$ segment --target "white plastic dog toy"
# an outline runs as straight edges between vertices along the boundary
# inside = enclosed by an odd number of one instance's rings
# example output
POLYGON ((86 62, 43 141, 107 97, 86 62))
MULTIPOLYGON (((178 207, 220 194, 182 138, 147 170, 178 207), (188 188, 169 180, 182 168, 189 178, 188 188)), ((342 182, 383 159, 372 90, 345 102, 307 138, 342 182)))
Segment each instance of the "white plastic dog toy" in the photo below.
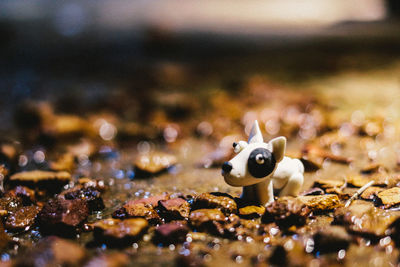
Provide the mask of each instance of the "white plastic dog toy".
POLYGON ((280 196, 288 195, 297 196, 303 183, 304 177, 303 178, 304 167, 300 160, 287 157, 284 156, 286 145, 286 138, 282 136, 273 139, 265 144, 257 121, 255 121, 250 134, 248 142, 242 141, 238 143, 233 143, 234 150, 237 154, 232 160, 225 162, 222 166, 222 174, 226 183, 232 186, 238 187, 243 186, 243 190, 241 198, 247 201, 263 205, 274 201, 274 189, 280 189, 280 196))

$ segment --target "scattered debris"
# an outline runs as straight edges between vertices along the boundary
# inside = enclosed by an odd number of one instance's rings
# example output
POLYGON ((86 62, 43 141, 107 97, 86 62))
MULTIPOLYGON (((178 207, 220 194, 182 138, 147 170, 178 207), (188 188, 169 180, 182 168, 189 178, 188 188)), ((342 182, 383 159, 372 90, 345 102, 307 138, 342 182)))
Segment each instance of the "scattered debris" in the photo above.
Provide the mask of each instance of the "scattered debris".
POLYGON ((373 185, 376 182, 372 180, 372 181, 369 182, 361 187, 345 204, 345 208, 346 207, 350 206, 353 200, 355 199, 361 194, 369 187, 373 185))

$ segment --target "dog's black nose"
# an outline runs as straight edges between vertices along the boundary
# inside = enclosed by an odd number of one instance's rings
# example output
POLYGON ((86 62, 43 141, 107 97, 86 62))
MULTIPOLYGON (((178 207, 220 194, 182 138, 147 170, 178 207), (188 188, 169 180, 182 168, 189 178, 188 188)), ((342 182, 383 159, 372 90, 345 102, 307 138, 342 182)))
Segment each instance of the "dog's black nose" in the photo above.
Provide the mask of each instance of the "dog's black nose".
POLYGON ((228 173, 231 171, 233 166, 232 165, 230 162, 224 162, 222 166, 222 168, 223 172, 228 173))

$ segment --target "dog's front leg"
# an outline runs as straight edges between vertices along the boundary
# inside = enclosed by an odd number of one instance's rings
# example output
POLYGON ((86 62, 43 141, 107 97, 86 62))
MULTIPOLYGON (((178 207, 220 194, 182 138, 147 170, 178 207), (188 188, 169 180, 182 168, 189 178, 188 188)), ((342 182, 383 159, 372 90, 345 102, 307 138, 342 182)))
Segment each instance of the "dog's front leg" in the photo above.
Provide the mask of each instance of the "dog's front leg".
POLYGON ((257 184, 257 192, 259 200, 260 198, 260 203, 261 205, 265 205, 269 203, 274 201, 274 199, 273 184, 272 179, 269 179, 261 183, 257 184))
POLYGON ((273 185, 272 180, 268 179, 268 180, 252 185, 243 187, 243 191, 241 197, 244 200, 255 205, 266 205, 266 204, 274 201, 273 189, 273 185))

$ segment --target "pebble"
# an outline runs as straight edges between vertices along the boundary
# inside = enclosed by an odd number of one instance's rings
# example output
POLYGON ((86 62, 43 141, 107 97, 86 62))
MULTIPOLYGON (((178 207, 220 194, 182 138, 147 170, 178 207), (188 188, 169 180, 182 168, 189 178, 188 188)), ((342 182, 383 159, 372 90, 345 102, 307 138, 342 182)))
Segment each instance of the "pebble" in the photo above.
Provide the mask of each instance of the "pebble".
POLYGON ((36 217, 40 210, 41 209, 37 206, 32 206, 34 205, 30 206, 23 207, 19 209, 13 213, 8 216, 5 222, 5 227, 7 230, 16 231, 26 230, 30 228, 35 222, 36 217))
POLYGON ((59 172, 43 171, 39 170, 30 171, 20 172, 13 175, 9 178, 9 183, 10 181, 11 186, 23 185, 28 187, 33 188, 45 189, 50 192, 59 192, 65 184, 69 183, 72 179, 70 173, 63 171, 59 172))
POLYGON ((326 195, 312 196, 299 196, 298 199, 313 211, 327 211, 332 210, 340 206, 341 206, 341 204, 339 199, 337 195, 333 194, 324 194, 326 195))
POLYGON ((186 241, 186 236, 189 231, 189 229, 186 225, 181 223, 182 222, 173 222, 171 223, 163 224, 155 228, 154 236, 153 241, 156 244, 168 245, 173 244, 182 243, 186 241))
POLYGON ((141 238, 142 235, 144 234, 148 227, 148 223, 145 219, 141 218, 134 218, 122 220, 109 218, 109 219, 102 220, 94 223, 94 237, 97 242, 103 242, 111 246, 126 246, 131 244, 141 238))
POLYGON ((143 178, 148 177, 159 174, 166 170, 177 163, 177 160, 175 156, 161 152, 154 152, 152 153, 140 155, 134 162, 135 173, 135 177, 143 178))
POLYGON ((301 226, 305 224, 307 219, 311 212, 311 210, 301 201, 296 198, 290 197, 282 197, 277 200, 266 205, 264 214, 262 218, 262 222, 267 224, 274 222, 282 228, 288 228, 294 225, 297 226, 301 226))
POLYGON ((224 213, 226 214, 237 213, 237 205, 235 201, 230 195, 222 193, 203 193, 195 196, 194 199, 192 206, 192 210, 199 209, 219 209, 224 213))
POLYGON ((47 234, 54 234, 62 236, 70 236, 75 234, 76 228, 80 226, 86 220, 89 215, 89 209, 87 204, 84 200, 78 199, 69 200, 61 198, 57 198, 55 199, 51 199, 44 205, 42 209, 39 213, 37 217, 39 226, 41 232, 47 234))
POLYGON ((159 201, 158 204, 157 210, 159 215, 163 218, 168 221, 174 220, 178 220, 187 219, 189 216, 190 211, 190 207, 189 203, 185 200, 181 198, 173 198, 175 199, 163 200, 159 201))

